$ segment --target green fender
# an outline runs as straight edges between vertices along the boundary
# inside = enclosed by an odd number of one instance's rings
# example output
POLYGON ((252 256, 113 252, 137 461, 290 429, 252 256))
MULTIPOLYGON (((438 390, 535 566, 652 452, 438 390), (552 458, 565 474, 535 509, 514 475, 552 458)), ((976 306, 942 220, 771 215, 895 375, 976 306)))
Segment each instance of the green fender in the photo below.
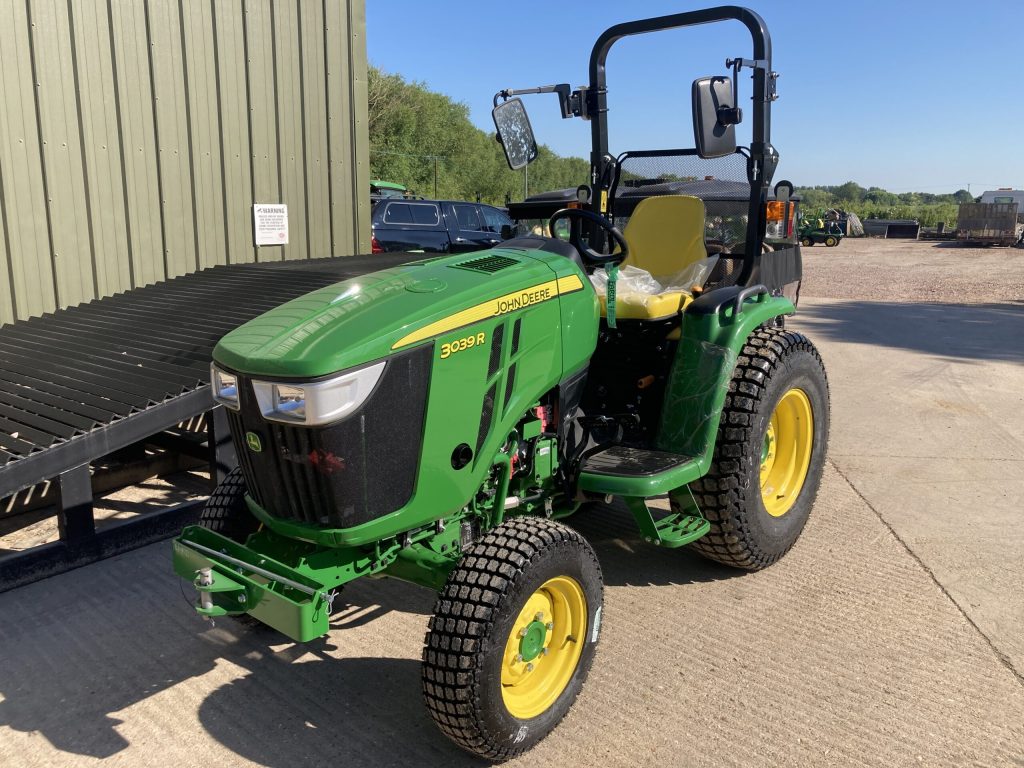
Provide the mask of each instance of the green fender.
POLYGON ((794 312, 796 307, 786 298, 769 296, 766 289, 760 286, 741 290, 736 287, 723 288, 709 293, 692 303, 685 312, 675 358, 668 378, 657 442, 658 449, 690 457, 695 461, 694 479, 707 473, 710 469, 720 418, 738 356, 752 331, 768 320, 794 312))

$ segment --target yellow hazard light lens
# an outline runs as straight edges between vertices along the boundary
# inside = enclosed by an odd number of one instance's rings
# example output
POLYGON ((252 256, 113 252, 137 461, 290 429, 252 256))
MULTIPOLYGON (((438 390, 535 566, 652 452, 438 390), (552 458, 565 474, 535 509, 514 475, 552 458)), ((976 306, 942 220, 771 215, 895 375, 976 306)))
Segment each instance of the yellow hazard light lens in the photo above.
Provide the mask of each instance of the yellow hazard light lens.
POLYGON ((792 236, 794 229, 795 212, 796 208, 795 204, 789 203, 789 219, 784 227, 784 223, 786 203, 778 201, 768 201, 766 205, 766 237, 770 239, 784 239, 792 236))

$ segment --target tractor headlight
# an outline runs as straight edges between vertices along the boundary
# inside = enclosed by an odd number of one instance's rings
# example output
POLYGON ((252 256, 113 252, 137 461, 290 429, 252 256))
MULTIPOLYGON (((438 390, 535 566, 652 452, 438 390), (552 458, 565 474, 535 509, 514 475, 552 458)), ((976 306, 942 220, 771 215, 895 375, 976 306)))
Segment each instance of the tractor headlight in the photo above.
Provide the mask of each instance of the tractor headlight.
POLYGON ((213 397, 216 401, 234 410, 239 410, 238 387, 237 376, 222 370, 211 362, 211 382, 213 397))
POLYGON ((386 363, 381 362, 325 380, 307 383, 253 381, 253 386, 256 398, 263 416, 269 420, 313 426, 337 421, 359 408, 373 390, 383 371, 386 363))
POLYGON ((271 412, 276 414, 287 415, 290 420, 305 421, 306 415, 306 398, 305 389, 300 386, 277 384, 273 384, 271 389, 273 406, 271 412))

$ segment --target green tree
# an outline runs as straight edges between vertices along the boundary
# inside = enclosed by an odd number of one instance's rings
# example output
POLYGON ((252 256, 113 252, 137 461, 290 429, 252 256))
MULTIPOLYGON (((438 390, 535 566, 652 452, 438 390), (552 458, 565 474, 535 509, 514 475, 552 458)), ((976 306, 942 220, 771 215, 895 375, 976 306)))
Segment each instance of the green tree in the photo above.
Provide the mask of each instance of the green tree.
POLYGON ((795 191, 801 198, 803 207, 805 211, 815 209, 827 208, 832 207, 833 198, 830 192, 820 187, 815 187, 811 188, 799 188, 795 191))
MULTIPOLYGON (((502 205, 507 198, 522 199, 525 171, 510 171, 494 134, 477 129, 469 119, 469 108, 443 95, 429 91, 424 84, 407 81, 400 76, 371 67, 369 71, 368 94, 371 173, 373 177, 404 184, 416 193, 441 198, 480 200, 502 205)), ((537 158, 529 167, 529 189, 533 192, 576 186, 587 179, 590 163, 580 158, 562 158, 541 144, 537 158)))
MULTIPOLYGON (((368 93, 371 177, 404 184, 417 193, 432 196, 436 193, 441 198, 479 200, 500 205, 508 198, 519 200, 523 195, 526 170, 510 171, 493 132, 482 131, 471 123, 467 106, 428 89, 425 85, 370 67, 368 93)), ((955 224, 958 203, 972 200, 966 189, 947 194, 912 192, 893 193, 879 187, 865 188, 853 180, 841 185, 797 188, 806 214, 816 216, 830 208, 843 208, 863 218, 914 218, 927 227, 940 222, 955 224)), ((560 157, 541 144, 537 158, 528 168, 530 193, 578 186, 588 179, 589 163, 580 157, 560 157)))
POLYGON ((863 201, 867 191, 854 181, 849 181, 834 189, 834 193, 837 200, 850 203, 859 203, 863 201))

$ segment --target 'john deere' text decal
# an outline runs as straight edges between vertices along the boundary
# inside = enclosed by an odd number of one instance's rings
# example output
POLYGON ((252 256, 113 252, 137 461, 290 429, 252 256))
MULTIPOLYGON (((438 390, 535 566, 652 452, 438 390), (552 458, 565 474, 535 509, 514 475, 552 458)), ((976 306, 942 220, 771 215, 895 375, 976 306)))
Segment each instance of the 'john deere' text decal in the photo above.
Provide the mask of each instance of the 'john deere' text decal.
POLYGON ((560 295, 571 293, 583 289, 583 283, 577 275, 570 275, 533 286, 486 301, 429 324, 403 337, 393 344, 394 349, 464 327, 488 318, 506 314, 553 299, 560 295))

